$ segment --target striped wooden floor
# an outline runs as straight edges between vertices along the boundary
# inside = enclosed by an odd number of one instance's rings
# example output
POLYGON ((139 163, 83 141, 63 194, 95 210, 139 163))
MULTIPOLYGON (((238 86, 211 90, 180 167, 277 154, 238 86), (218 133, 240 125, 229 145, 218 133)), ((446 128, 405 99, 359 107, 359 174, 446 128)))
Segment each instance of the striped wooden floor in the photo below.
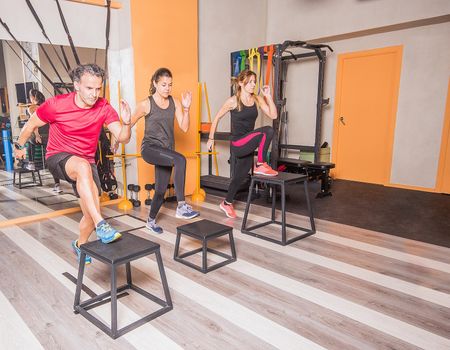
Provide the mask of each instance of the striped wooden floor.
MULTIPOLYGON (((124 215, 113 206, 101 209, 106 217, 114 217, 109 221, 120 229, 154 241, 160 244, 174 306, 173 310, 114 341, 72 310, 75 285, 67 276, 76 276, 77 262, 70 248, 70 242, 77 237, 79 213, 30 224, 0 228, 0 349, 280 349, 450 349, 450 249, 324 221, 317 221, 318 234, 283 247, 240 233, 241 219, 227 219, 218 209, 219 197, 209 196, 200 208, 201 217, 232 226, 236 242, 238 261, 205 275, 172 260, 176 227, 187 222, 175 218, 174 203, 167 203, 162 209, 158 219, 165 231, 163 235, 154 235, 142 228, 148 208, 144 207, 124 215)), ((11 186, 0 186, 0 220, 55 210, 57 206, 47 206, 28 198, 26 191, 19 191, 11 186)), ((153 258, 142 258, 132 265, 136 283, 156 294, 161 293, 156 265, 153 258)), ((141 297, 132 293, 120 299, 119 327, 148 313, 153 306, 141 297)), ((103 264, 95 260, 86 270, 85 285, 97 294, 109 289, 109 273, 103 264)), ((270 213, 270 209, 254 206, 250 217, 253 223, 263 221, 270 213)), ((106 305, 93 311, 100 317, 108 321, 110 308, 106 305)), ((306 224, 305 218, 288 213, 289 223, 306 224)), ((51 194, 51 186, 33 189, 34 193, 51 194)), ((184 248, 195 247, 197 243, 187 239, 181 243, 184 248)), ((217 249, 225 249, 226 239, 216 241, 217 249)), ((265 232, 269 235, 275 235, 277 227, 268 227, 265 232)), ((238 216, 243 217, 243 204, 237 206, 238 216)))

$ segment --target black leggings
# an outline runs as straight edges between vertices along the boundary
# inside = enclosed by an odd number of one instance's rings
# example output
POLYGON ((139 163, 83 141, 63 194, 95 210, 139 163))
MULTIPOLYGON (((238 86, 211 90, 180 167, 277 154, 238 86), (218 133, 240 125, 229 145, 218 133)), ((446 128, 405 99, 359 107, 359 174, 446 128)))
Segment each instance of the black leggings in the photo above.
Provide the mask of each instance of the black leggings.
POLYGON ((147 163, 155 165, 155 192, 153 197, 149 216, 151 219, 155 219, 164 200, 164 196, 169 183, 172 170, 172 166, 174 169, 174 185, 177 201, 185 201, 185 194, 184 196, 185 189, 186 158, 181 154, 170 149, 158 146, 148 144, 144 144, 141 151, 142 157, 147 163))
POLYGON ((264 127, 256 129, 237 140, 231 142, 231 152, 236 158, 236 160, 233 168, 234 172, 229 186, 227 195, 225 199, 227 203, 232 203, 239 188, 244 181, 253 165, 253 153, 258 147, 258 163, 263 163, 266 158, 268 149, 273 136, 273 128, 269 126, 264 126, 264 127))

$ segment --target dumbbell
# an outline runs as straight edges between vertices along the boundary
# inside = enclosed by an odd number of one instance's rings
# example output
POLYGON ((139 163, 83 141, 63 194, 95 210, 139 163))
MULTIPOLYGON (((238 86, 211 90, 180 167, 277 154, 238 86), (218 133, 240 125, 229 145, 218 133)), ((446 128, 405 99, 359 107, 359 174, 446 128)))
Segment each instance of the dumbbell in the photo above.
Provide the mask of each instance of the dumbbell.
POLYGON ((155 185, 153 184, 145 184, 145 189, 147 194, 147 198, 145 200, 145 205, 151 205, 152 201, 151 197, 150 196, 150 192, 151 190, 155 190, 155 185))
POLYGON ((135 202, 136 201, 134 189, 134 184, 130 184, 127 186, 128 192, 129 190, 130 196, 129 201, 133 204, 133 208, 135 205, 136 207, 135 202))
POLYGON ((175 194, 174 193, 174 184, 168 184, 167 187, 168 190, 167 195, 165 199, 165 201, 170 202, 176 201, 177 199, 175 194), (173 189, 172 191, 170 190, 173 189), (172 196, 171 194, 172 192, 172 196))
POLYGON ((113 192, 109 192, 108 195, 110 199, 111 200, 118 199, 118 194, 113 192))
POLYGON ((140 207, 141 205, 141 201, 139 199, 139 194, 141 187, 138 185, 133 185, 133 191, 135 194, 135 201, 134 199, 133 206, 136 207, 140 207))

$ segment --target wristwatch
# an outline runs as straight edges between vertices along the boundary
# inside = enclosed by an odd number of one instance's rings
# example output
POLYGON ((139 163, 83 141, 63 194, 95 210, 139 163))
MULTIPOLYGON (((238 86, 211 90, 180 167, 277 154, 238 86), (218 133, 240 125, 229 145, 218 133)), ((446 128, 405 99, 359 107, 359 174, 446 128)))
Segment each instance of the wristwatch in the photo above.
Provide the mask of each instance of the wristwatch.
POLYGON ((18 143, 19 142, 14 142, 14 145, 15 149, 19 150, 23 150, 25 148, 24 144, 23 146, 18 143))

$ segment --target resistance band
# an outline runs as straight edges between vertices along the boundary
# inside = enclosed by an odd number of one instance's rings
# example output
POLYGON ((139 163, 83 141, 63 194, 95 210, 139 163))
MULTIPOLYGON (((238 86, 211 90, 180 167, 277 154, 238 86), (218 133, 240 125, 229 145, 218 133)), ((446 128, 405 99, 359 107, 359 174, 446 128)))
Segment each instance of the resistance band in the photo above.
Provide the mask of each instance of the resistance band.
POLYGON ((233 52, 231 55, 232 62, 233 66, 233 70, 232 75, 233 77, 237 77, 239 75, 240 69, 240 65, 242 57, 241 56, 239 51, 237 52, 233 52))
POLYGON ((264 48, 264 52, 267 53, 267 61, 265 79, 265 85, 269 85, 272 68, 272 63, 274 50, 274 46, 272 45, 268 46, 265 46, 264 48))
POLYGON ((59 0, 56 0, 56 2, 61 21, 65 31, 68 38, 69 43, 76 61, 77 65, 80 65, 80 61, 75 48, 73 41, 71 36, 66 22, 60 5, 59 0))
MULTIPOLYGON (((104 68, 106 72, 108 68, 108 56, 109 42, 110 24, 111 4, 111 0, 107 0, 107 12, 106 27, 105 34, 106 38, 105 57, 105 64, 104 68)), ((108 79, 104 78, 103 85, 103 98, 105 98, 106 92, 106 86, 107 80, 108 79)))
POLYGON ((256 73, 256 81, 255 92, 256 90, 259 94, 259 77, 261 64, 261 60, 260 55, 257 48, 252 48, 248 50, 249 54, 248 58, 249 60, 249 69, 254 72, 256 73), (253 66, 254 60, 256 57, 257 65, 257 70, 255 71, 253 66))
POLYGON ((66 54, 63 46, 61 45, 60 44, 60 48, 66 64, 69 71, 70 69, 71 71, 71 67, 66 54))
POLYGON ((241 71, 245 70, 246 66, 246 52, 243 50, 241 50, 240 53, 241 58, 240 67, 240 71, 241 71))
MULTIPOLYGON (((259 67, 258 78, 259 82, 258 83, 259 87, 258 94, 260 93, 261 89, 264 84, 263 71, 263 65, 262 63, 259 67)), ((259 47, 258 50, 259 56, 260 54, 260 59, 263 58, 264 58, 264 47, 259 47)))
MULTIPOLYGON (((39 44, 38 44, 41 49, 45 55, 48 61, 59 79, 63 87, 65 85, 64 80, 63 82, 62 78, 57 70, 57 69, 53 63, 44 47, 40 42, 39 44)), ((67 87, 65 88, 68 93, 70 92, 70 88, 69 90, 67 87)))
MULTIPOLYGON (((39 78, 33 71, 32 69, 31 69, 27 66, 24 67, 27 68, 27 69, 37 80, 52 97, 55 94, 49 90, 48 89, 39 78)), ((20 61, 21 59, 21 57, 15 50, 8 41, 5 40, 4 42, 8 45, 12 52, 17 56, 20 61)))
MULTIPOLYGON (((41 29, 42 33, 53 49, 55 53, 62 65, 68 74, 68 69, 65 65, 53 44, 47 35, 47 34, 41 21, 30 1, 31 0, 26 0, 26 2, 36 21, 41 29)), ((62 83, 64 83, 63 82, 58 73, 56 72, 62 83)), ((45 53, 48 59, 48 56, 44 49, 41 47, 45 53)), ((53 65, 49 59, 49 61, 53 68, 53 65)))
POLYGON ((9 28, 4 21, 0 17, 0 22, 15 42, 30 60, 34 65, 41 73, 52 86, 60 95, 62 93, 55 85, 53 82, 45 73, 35 62, 33 59, 21 44, 17 40, 13 34, 11 32, 9 28))

